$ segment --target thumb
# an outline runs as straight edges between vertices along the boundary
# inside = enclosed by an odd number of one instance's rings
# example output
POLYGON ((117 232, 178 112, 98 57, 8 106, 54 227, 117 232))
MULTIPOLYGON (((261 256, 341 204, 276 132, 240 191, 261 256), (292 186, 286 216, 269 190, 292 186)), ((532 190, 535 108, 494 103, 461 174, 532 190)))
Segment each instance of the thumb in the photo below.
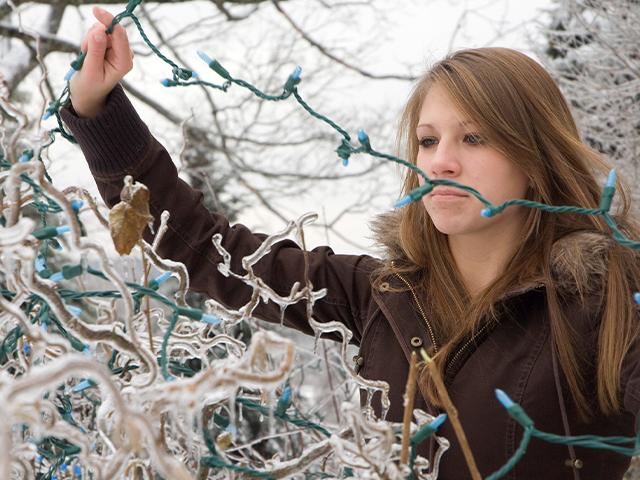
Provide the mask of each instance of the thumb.
POLYGON ((86 57, 82 69, 89 76, 93 78, 102 78, 104 71, 105 54, 107 46, 107 40, 106 33, 100 29, 95 29, 89 36, 88 40, 86 57))

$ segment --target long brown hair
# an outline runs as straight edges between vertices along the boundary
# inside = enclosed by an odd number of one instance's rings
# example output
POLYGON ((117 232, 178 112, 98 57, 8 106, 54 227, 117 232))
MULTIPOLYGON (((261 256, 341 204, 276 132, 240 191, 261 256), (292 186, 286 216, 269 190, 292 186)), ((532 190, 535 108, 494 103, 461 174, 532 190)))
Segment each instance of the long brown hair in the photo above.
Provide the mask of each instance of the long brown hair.
MULTIPOLYGON (((481 134, 488 144, 508 157, 528 176, 530 183, 527 199, 553 205, 569 205, 598 208, 603 184, 595 178, 605 176, 611 167, 597 153, 582 142, 568 105, 553 79, 540 65, 522 53, 504 48, 480 48, 455 52, 434 65, 416 85, 402 115, 398 136, 401 154, 415 164, 419 147, 415 132, 420 110, 428 89, 434 84, 443 87, 460 111, 479 125, 481 134)), ((595 406, 588 398, 583 368, 583 353, 576 346, 578 340, 561 307, 562 303, 551 266, 552 247, 560 239, 574 232, 596 232, 611 238, 611 231, 600 217, 571 214, 550 214, 534 208, 527 211, 522 241, 502 274, 478 296, 472 298, 466 290, 449 250, 446 236, 436 229, 421 202, 413 202, 400 212, 399 242, 403 258, 390 259, 378 273, 376 283, 394 272, 413 274, 432 312, 440 348, 434 359, 442 373, 454 347, 464 337, 475 332, 483 322, 495 317, 498 300, 514 286, 533 282, 545 284, 550 326, 560 364, 580 413, 586 418, 595 406)), ((597 399, 600 410, 606 414, 620 411, 619 385, 622 360, 639 332, 636 308, 631 295, 639 286, 640 270, 636 252, 610 241, 601 290, 598 349, 594 356, 597 363, 597 399)), ((637 239, 638 230, 629 215, 628 197, 618 182, 617 195, 619 206, 615 219, 628 235, 637 239)), ((422 374, 421 385, 435 405, 440 403, 427 374, 422 374)), ((402 186, 405 195, 418 186, 418 176, 409 170, 402 186)), ((580 289, 579 299, 586 301, 580 289)))

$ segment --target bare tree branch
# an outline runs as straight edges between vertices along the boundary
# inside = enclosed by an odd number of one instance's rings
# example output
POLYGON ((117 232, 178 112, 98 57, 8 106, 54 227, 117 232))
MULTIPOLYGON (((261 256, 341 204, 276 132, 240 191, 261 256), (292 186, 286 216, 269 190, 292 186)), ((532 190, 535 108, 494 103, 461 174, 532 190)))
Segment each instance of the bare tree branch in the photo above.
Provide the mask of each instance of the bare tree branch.
MULTIPOLYGON (((44 4, 52 6, 74 6, 93 5, 97 2, 93 0, 12 0, 10 3, 17 7, 24 4, 31 3, 44 4)), ((217 7, 219 3, 224 8, 224 4, 228 4, 238 6, 257 6, 270 0, 212 0, 217 7)), ((0 18, 2 18, 12 11, 9 0, 0 0, 0 18)), ((145 3, 150 4, 171 4, 192 2, 194 0, 153 0, 145 3)), ((100 5, 121 5, 126 2, 119 0, 101 0, 100 5)), ((241 20, 241 17, 234 16, 233 20, 241 20)))
POLYGON ((393 80, 414 81, 419 77, 408 75, 395 75, 397 74, 381 75, 372 73, 355 66, 334 55, 325 47, 313 39, 284 11, 280 5, 280 0, 271 0, 276 9, 287 21, 302 38, 328 58, 348 69, 356 72, 365 77, 378 80, 393 80))
MULTIPOLYGON (((135 82, 123 80, 122 84, 128 94, 152 109, 173 128, 179 126, 184 132, 185 141, 181 157, 184 161, 180 169, 189 175, 191 184, 205 193, 205 204, 222 211, 231 219, 244 208, 260 206, 280 220, 290 219, 289 203, 279 202, 284 196, 307 195, 317 181, 354 182, 359 186, 345 187, 352 192, 358 192, 379 170, 382 163, 367 161, 342 172, 336 170, 337 160, 330 157, 338 142, 335 132, 325 130, 292 102, 284 103, 273 111, 270 103, 262 101, 243 89, 235 88, 231 96, 200 86, 204 101, 197 100, 201 106, 210 107, 186 120, 181 106, 172 108, 135 82)), ((186 15, 180 22, 170 19, 171 30, 167 27, 166 19, 156 14, 162 10, 163 1, 153 3, 159 6, 151 16, 149 4, 141 4, 136 12, 156 45, 181 67, 190 68, 187 53, 193 41, 202 42, 203 35, 193 35, 194 29, 209 30, 201 26, 202 17, 215 26, 216 35, 222 35, 219 31, 232 33, 234 27, 228 26, 230 20, 236 25, 248 18, 263 4, 274 5, 270 0, 228 2, 212 0, 209 11, 195 19, 186 15), (175 42, 178 36, 184 37, 181 43, 175 42)), ((282 88, 283 71, 290 71, 293 56, 300 56, 300 25, 290 22, 278 22, 279 29, 270 32, 269 41, 279 46, 264 57, 264 38, 243 36, 243 53, 234 53, 229 65, 237 58, 242 58, 242 63, 233 66, 245 80, 253 82, 265 91, 277 91, 282 88)), ((403 76, 377 76, 351 66, 331 53, 327 46, 304 38, 302 54, 312 53, 311 65, 317 64, 316 70, 306 69, 305 81, 307 98, 319 108, 321 101, 314 101, 314 97, 332 85, 338 73, 326 65, 340 65, 359 75, 368 74, 370 78, 411 79, 403 76)), ((76 53, 80 45, 57 36, 55 31, 42 25, 21 29, 12 15, 0 24, 0 36, 13 39, 8 51, 23 42, 26 48, 35 49, 35 34, 39 33, 43 54, 53 52, 76 53)), ((345 15, 350 15, 355 2, 328 4, 327 18, 335 18, 335 7, 348 7, 345 15)), ((142 73, 153 58, 139 55, 136 64, 142 73)), ((267 11, 276 20, 286 12, 279 12, 285 4, 277 2, 277 9, 267 11)), ((72 0, 64 5, 81 6, 91 2, 72 0)), ((331 231, 339 228, 336 218, 328 227, 331 231)), ((361 8, 376 8, 372 4, 361 2, 361 8)), ((59 4, 58 0, 46 1, 39 4, 59 4)), ((0 11, 9 4, 0 0, 0 11)), ((108 0, 104 4, 122 3, 108 0)), ((361 117, 353 123, 363 124, 361 117)))
POLYGON ((258 7, 255 7, 250 11, 244 15, 240 16, 234 14, 229 11, 224 4, 228 3, 223 0, 211 0, 218 9, 225 17, 229 21, 238 21, 245 20, 255 12, 258 7))
MULTIPOLYGON (((40 39, 40 44, 49 52, 54 51, 72 53, 77 53, 79 50, 79 45, 60 38, 58 36, 48 33, 43 33, 39 35, 40 39)), ((0 22, 0 36, 19 39, 29 46, 37 40, 33 35, 20 30, 18 27, 0 22)))
MULTIPOLYGON (((24 43, 24 47, 28 50, 27 59, 22 55, 18 64, 14 65, 14 68, 8 68, 4 74, 5 80, 11 93, 16 87, 38 64, 37 53, 35 48, 31 44, 39 38, 41 50, 40 54, 43 58, 50 52, 56 50, 53 45, 69 48, 69 42, 59 41, 54 41, 55 35, 60 25, 66 7, 63 3, 51 7, 44 18, 44 20, 39 28, 26 30, 20 26, 14 27, 4 24, 3 25, 9 37, 19 38, 24 43)), ((8 58, 3 58, 2 61, 8 61, 8 58)))
POLYGON ((632 198, 636 201, 640 200, 640 191, 636 186, 640 177, 640 95, 640 56, 638 52, 640 12, 637 1, 627 0, 612 4, 571 0, 561 0, 551 14, 551 25, 542 28, 546 38, 541 57, 557 80, 572 109, 582 136, 588 144, 599 151, 613 163, 632 188, 632 198))
POLYGON ((121 83, 124 89, 136 98, 154 110, 175 125, 179 125, 183 120, 177 115, 169 110, 161 104, 144 93, 129 82, 122 80, 121 83))

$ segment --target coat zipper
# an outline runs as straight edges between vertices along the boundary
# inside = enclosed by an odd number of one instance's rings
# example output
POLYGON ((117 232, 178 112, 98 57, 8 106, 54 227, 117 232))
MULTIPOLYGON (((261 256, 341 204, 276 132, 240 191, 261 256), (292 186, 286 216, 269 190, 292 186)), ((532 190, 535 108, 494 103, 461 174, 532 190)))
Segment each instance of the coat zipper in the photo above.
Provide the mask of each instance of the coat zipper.
MULTIPOLYGON (((452 358, 447 365, 447 369, 451 367, 457 360, 461 353, 483 333, 490 325, 490 323, 485 323, 461 348, 457 350, 455 354, 452 358)), ((538 288, 545 285, 543 283, 539 283, 535 286, 538 288)))
POLYGON ((410 283, 402 276, 398 272, 394 273, 405 283, 410 290, 412 294, 421 315, 427 327, 434 349, 435 353, 439 352, 438 351, 438 347, 436 341, 434 332, 432 327, 425 314, 414 290, 410 283))
MULTIPOLYGON (((410 290, 420 313, 427 327, 435 353, 438 353, 438 347, 435 339, 435 335, 432 327, 425 314, 414 290, 412 286, 403 276, 396 272, 396 276, 404 282, 410 290)), ((472 344, 475 340, 488 326, 488 324, 486 324, 475 333, 463 346, 459 348, 449 362, 448 361, 447 369, 456 362, 461 353, 472 344)))
POLYGON ((461 347, 457 350, 455 354, 448 363, 447 369, 454 365, 460 355, 468 346, 472 344, 475 340, 488 326, 488 324, 486 324, 481 328, 461 347))

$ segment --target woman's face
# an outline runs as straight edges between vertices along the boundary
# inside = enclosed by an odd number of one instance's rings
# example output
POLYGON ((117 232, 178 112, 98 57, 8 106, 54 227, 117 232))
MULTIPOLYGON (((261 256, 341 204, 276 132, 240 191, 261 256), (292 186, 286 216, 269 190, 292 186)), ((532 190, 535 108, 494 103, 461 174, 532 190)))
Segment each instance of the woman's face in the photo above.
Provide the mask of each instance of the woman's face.
MULTIPOLYGON (((445 90, 434 84, 429 90, 422 105, 416 133, 420 145, 416 164, 432 179, 448 179, 474 188, 495 205, 514 198, 524 198, 528 187, 528 179, 522 170, 501 153, 483 142, 482 135, 475 124, 459 112, 445 90)), ((484 206, 476 198, 460 189, 436 186, 431 193, 423 197, 424 205, 436 228, 446 235, 471 235, 484 234, 495 235, 506 234, 513 235, 524 223, 524 210, 520 207, 510 207, 491 218, 482 217, 480 213, 484 206)))

